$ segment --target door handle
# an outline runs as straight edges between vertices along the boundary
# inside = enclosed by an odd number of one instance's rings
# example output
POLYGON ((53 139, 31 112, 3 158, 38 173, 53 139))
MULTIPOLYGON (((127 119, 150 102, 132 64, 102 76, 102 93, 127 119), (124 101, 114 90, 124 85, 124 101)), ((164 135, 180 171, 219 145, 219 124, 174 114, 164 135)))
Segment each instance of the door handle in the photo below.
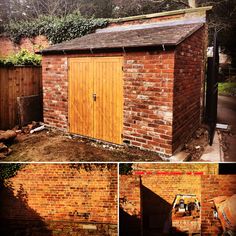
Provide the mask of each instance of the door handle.
POLYGON ((96 94, 94 92, 93 97, 93 101, 96 101, 96 94))

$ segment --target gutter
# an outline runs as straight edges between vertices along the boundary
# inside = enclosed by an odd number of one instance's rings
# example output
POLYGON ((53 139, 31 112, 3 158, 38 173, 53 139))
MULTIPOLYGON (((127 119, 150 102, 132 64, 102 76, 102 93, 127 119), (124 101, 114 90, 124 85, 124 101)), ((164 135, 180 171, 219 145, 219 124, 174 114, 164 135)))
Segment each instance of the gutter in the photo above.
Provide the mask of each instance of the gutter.
POLYGON ((132 46, 122 47, 124 46, 116 47, 112 48, 114 47, 108 48, 110 47, 104 48, 96 48, 76 49, 68 49, 44 50, 36 52, 36 54, 45 55, 56 55, 61 54, 59 55, 65 54, 63 55, 76 54, 87 54, 104 53, 104 51, 117 52, 127 52, 135 50, 143 51, 144 50, 152 49, 163 50, 163 47, 165 50, 169 49, 174 48, 178 45, 176 44, 159 44, 157 45, 152 45, 136 46, 132 46))

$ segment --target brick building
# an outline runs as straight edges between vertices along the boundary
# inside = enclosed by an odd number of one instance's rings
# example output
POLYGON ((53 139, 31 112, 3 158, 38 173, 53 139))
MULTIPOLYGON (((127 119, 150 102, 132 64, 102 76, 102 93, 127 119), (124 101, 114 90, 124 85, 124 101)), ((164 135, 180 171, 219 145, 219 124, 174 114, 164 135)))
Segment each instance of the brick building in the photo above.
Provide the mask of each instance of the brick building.
POLYGON ((46 236, 83 235, 83 236, 90 235, 102 236, 106 235, 113 236, 117 236, 117 166, 112 164, 108 165, 102 165, 88 164, 80 165, 58 164, 28 164, 18 171, 15 176, 4 181, 0 188, 0 235, 42 235, 46 236))
POLYGON ((202 8, 188 9, 119 19, 111 21, 107 28, 98 30, 92 34, 66 42, 52 46, 42 51, 43 57, 42 65, 43 73, 44 108, 44 122, 48 125, 72 133, 117 144, 125 144, 158 152, 167 155, 171 155, 180 148, 199 126, 201 121, 201 110, 203 95, 205 55, 207 39, 206 22, 206 11, 211 8, 202 8))

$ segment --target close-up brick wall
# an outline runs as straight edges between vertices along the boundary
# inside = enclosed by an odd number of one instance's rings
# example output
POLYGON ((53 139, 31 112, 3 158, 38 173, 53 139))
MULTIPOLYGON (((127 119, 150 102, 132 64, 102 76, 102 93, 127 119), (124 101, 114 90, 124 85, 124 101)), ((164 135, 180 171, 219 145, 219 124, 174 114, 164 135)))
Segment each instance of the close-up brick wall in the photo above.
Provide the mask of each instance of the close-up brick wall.
MULTIPOLYGON (((171 213, 172 205, 174 201, 177 194, 195 194, 199 202, 201 198, 201 176, 187 175, 179 175, 171 174, 157 175, 153 175, 142 175, 142 193, 143 223, 143 227, 144 235, 150 236, 154 232, 158 234, 169 232, 171 230, 175 230, 171 227, 178 227, 178 230, 184 228, 183 224, 187 221, 192 221, 189 219, 184 221, 184 218, 177 223, 177 220, 173 221, 172 225, 171 213)), ((200 231, 200 218, 193 223, 200 231)))
POLYGON ((222 228, 220 223, 218 219, 214 219, 213 214, 213 204, 210 200, 216 197, 223 196, 230 196, 234 194, 236 194, 236 176, 234 175, 224 175, 212 176, 208 175, 210 176, 204 176, 203 175, 201 184, 202 192, 202 196, 201 204, 202 202, 201 208, 202 206, 201 212, 202 210, 201 219, 201 227, 202 235, 220 235, 222 232, 222 228))
POLYGON ((55 222, 65 222, 61 224, 70 225, 70 223, 77 222, 79 228, 87 230, 89 227, 93 230, 97 230, 97 235, 101 235, 98 229, 103 229, 116 228, 117 220, 117 172, 116 165, 111 165, 102 169, 98 166, 91 164, 91 169, 82 168, 78 169, 67 164, 29 164, 17 172, 17 175, 5 182, 3 190, 0 191, 1 197, 1 209, 0 216, 2 220, 13 222, 17 220, 28 223, 30 221, 41 222, 49 227, 51 225, 56 228, 46 228, 52 231, 53 235, 65 235, 62 230, 61 234, 54 234, 58 229, 55 222), (90 224, 95 225, 91 228, 90 224))
MULTIPOLYGON (((140 183, 139 175, 134 175, 120 176, 120 210, 123 214, 120 214, 120 235, 141 235, 141 231, 143 231, 144 235, 153 235, 153 233, 159 234, 165 232, 165 230, 169 230, 171 220, 170 215, 173 203, 177 194, 195 194, 200 202, 201 198, 201 175, 177 175, 169 169, 169 174, 157 174, 141 175, 141 186, 140 183), (137 212, 140 212, 140 219, 135 221, 135 216, 137 220, 137 212)), ((180 221, 175 219, 173 222, 173 227, 180 229, 186 228, 187 222, 192 220, 188 219, 184 221, 184 219, 180 221)), ((192 225, 192 229, 200 230, 200 218, 197 218, 192 225)), ((181 170, 181 164, 178 169, 175 167, 174 171, 181 170)), ((173 166, 167 164, 163 164, 167 166, 173 166)))
MULTIPOLYGON (((172 205, 177 194, 196 194, 198 199, 200 200, 201 198, 201 176, 177 175, 173 174, 173 175, 169 174, 171 175, 156 175, 142 176, 142 185, 151 190, 154 194, 163 199, 169 204, 172 205)), ((150 210, 154 209, 151 203, 150 206, 150 210)))
POLYGON ((0 38, 0 57, 5 57, 14 54, 18 52, 22 49, 26 49, 32 52, 40 51, 38 50, 41 49, 45 48, 49 46, 49 43, 46 37, 42 35, 40 35, 33 38, 22 38, 19 44, 15 44, 10 38, 2 36, 0 38))
MULTIPOLYGON (((176 230, 178 231, 192 233, 201 232, 201 235, 222 235, 222 228, 219 220, 213 217, 213 198, 221 196, 231 196, 236 193, 236 179, 235 175, 227 175, 219 174, 219 164, 200 163, 186 164, 179 164, 175 163, 169 164, 154 163, 150 164, 142 163, 133 164, 133 170, 132 175, 125 176, 121 176, 120 192, 122 192, 122 196, 126 193, 127 198, 130 202, 134 202, 133 199, 140 205, 141 219, 140 224, 141 230, 138 235, 142 232, 145 236, 166 232, 172 227, 172 232, 176 230), (170 213, 176 194, 195 194, 200 202, 201 207, 200 218, 188 217, 179 218, 172 215, 172 224, 168 223, 171 218, 170 213), (140 188, 141 192, 137 194, 138 181, 134 182, 135 178, 137 181, 140 176, 141 178, 141 183, 140 188), (140 196, 140 200, 136 198, 140 196), (134 181, 127 181, 131 179, 134 181)), ((123 204, 119 204, 123 211, 129 211, 130 216, 132 216, 132 211, 123 204)), ((125 225, 123 231, 125 231, 127 226, 125 219, 121 222, 125 225)))

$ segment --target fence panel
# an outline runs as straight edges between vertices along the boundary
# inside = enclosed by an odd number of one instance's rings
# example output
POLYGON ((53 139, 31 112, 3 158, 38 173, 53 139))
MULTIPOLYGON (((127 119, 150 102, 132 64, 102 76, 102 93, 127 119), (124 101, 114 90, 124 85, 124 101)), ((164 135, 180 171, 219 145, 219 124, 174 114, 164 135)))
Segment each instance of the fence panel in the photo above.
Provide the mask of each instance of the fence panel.
POLYGON ((23 96, 38 95, 42 95, 42 72, 41 67, 25 66, 17 66, 15 67, 1 67, 0 70, 0 129, 8 129, 13 127, 18 124, 17 105, 17 97, 23 96))

